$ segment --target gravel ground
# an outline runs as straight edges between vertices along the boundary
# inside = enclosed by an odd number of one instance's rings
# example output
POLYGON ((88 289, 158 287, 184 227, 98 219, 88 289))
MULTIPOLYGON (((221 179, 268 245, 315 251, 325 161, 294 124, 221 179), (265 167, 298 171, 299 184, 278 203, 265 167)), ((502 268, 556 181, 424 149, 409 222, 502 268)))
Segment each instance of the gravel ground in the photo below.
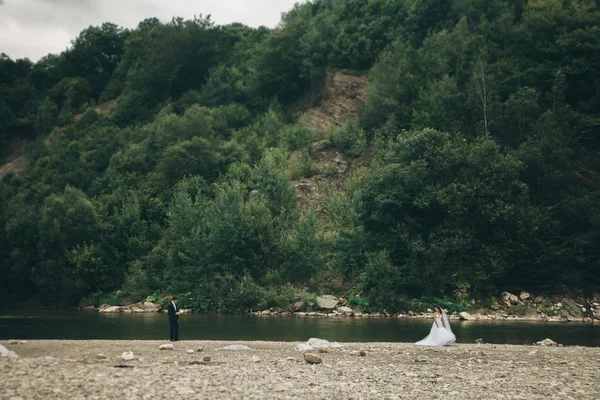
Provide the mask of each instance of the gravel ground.
POLYGON ((443 348, 424 348, 405 343, 345 343, 341 349, 332 349, 322 355, 322 364, 312 365, 305 362, 302 354, 292 349, 299 343, 283 342, 247 342, 183 341, 175 343, 174 350, 159 350, 160 341, 91 341, 42 340, 19 344, 0 343, 19 354, 20 358, 0 357, 0 399, 313 399, 600 399, 600 348, 461 344, 443 348), (220 349, 229 344, 243 344, 252 347, 253 351, 228 351, 220 349), (131 350, 136 358, 132 361, 124 361, 121 354, 131 350), (203 362, 205 356, 210 356, 211 362, 203 362), (104 360, 98 358, 98 353, 107 356, 104 360), (355 354, 364 349, 366 356, 355 354))

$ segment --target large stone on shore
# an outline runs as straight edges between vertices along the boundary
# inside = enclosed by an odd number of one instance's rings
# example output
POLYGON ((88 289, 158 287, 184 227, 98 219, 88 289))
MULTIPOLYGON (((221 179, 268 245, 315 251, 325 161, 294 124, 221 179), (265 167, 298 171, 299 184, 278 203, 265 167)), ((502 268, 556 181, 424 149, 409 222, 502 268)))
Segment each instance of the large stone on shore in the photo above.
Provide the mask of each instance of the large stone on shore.
POLYGON ((510 300, 511 294, 508 292, 503 292, 501 297, 502 301, 505 305, 510 307, 511 306, 511 302, 510 300))
POLYGON ((294 350, 302 352, 311 352, 315 351, 319 348, 341 348, 342 346, 340 343, 327 341, 327 340, 315 338, 310 338, 306 343, 302 343, 296 346, 294 350))
POLYGON ((581 321, 585 318, 584 314, 576 303, 573 299, 568 298, 563 301, 563 308, 561 312, 562 317, 566 319, 570 322, 577 322, 581 321))
POLYGON ((125 361, 131 361, 135 359, 134 353, 130 351, 127 351, 122 353, 122 359, 125 361))
POLYGON ((127 296, 123 298, 120 303, 121 306, 128 306, 139 302, 140 300, 141 302, 141 298, 137 296, 127 296))
POLYGON ((110 305, 108 304, 103 304, 98 307, 98 311, 101 311, 105 309, 110 307, 110 305))
POLYGON ((333 295, 323 295, 325 296, 321 296, 317 297, 317 305, 319 309, 323 310, 330 311, 336 308, 338 301, 333 295))
POLYGON ((548 338, 545 339, 536 343, 537 345, 544 346, 557 346, 557 343, 552 340, 548 338))
POLYGON ((525 291, 521 291, 520 296, 519 294, 519 299, 522 300, 526 300, 530 298, 531 296, 531 294, 525 291))
POLYGON ((100 311, 100 312, 107 313, 116 313, 121 312, 123 311, 123 307, 117 306, 110 306, 101 310, 100 311))
POLYGON ((477 318, 466 312, 461 312, 459 315, 461 320, 471 321, 472 320, 476 320, 477 318))
POLYGON ((304 358, 307 363, 312 364, 320 364, 322 361, 321 357, 317 354, 313 353, 304 353, 304 358))
POLYGON ((13 351, 8 350, 7 348, 2 345, 0 345, 0 357, 13 357, 15 358, 19 356, 13 351))
POLYGON ((133 313, 144 313, 146 312, 141 303, 137 303, 135 304, 137 305, 133 305, 126 307, 133 313), (138 304, 140 305, 138 306, 137 306, 138 304))
POLYGON ((223 348, 223 350, 236 351, 249 351, 253 350, 248 346, 244 345, 228 345, 223 348))
POLYGON ((163 344, 159 346, 159 350, 172 350, 174 349, 174 345, 170 344, 163 344))
POLYGON ((299 301, 294 304, 292 309, 293 309, 294 312, 298 312, 302 310, 304 306, 304 302, 300 301, 299 301))
POLYGON ((338 308, 338 311, 344 314, 344 315, 348 315, 350 316, 354 314, 354 310, 352 308, 345 306, 343 306, 338 308))
POLYGON ((508 292, 503 292, 502 295, 502 300, 505 305, 510 306, 514 304, 521 304, 521 302, 517 296, 508 292))

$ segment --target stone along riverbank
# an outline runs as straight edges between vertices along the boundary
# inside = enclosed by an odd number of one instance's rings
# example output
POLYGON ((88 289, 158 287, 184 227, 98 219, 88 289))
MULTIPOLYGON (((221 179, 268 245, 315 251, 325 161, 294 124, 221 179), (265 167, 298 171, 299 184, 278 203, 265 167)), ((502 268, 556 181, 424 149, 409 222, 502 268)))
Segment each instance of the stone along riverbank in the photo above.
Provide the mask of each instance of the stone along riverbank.
POLYGON ((0 343, 20 357, 0 357, 0 399, 193 399, 197 398, 216 399, 397 399, 600 399, 600 348, 461 344, 443 348, 424 348, 405 343, 346 343, 340 347, 309 351, 322 361, 317 364, 307 363, 304 354, 294 348, 300 343, 282 342, 252 342, 184 341, 175 343, 172 349, 158 350, 166 342, 152 341, 41 341, 18 344, 0 343), (224 350, 231 344, 250 346, 248 351, 224 350))
MULTIPOLYGON (((491 298, 488 302, 489 308, 477 307, 477 302, 472 301, 472 312, 449 312, 449 319, 454 320, 475 320, 561 322, 582 322, 593 323, 600 320, 600 293, 588 298, 575 298, 563 296, 547 297, 535 296, 523 290, 518 296, 505 291, 497 298, 491 298)), ((364 312, 357 308, 352 308, 348 299, 331 295, 317 296, 315 302, 299 301, 287 309, 270 308, 265 310, 256 311, 249 311, 253 315, 262 317, 285 316, 308 317, 335 317, 419 319, 425 318, 431 319, 434 311, 430 308, 426 309, 420 304, 414 304, 419 311, 408 311, 404 313, 372 312, 364 312)), ((119 306, 114 306, 103 304, 97 307, 91 305, 77 309, 89 311, 97 311, 103 313, 146 313, 167 312, 160 304, 149 302, 138 302, 139 298, 125 297, 119 306)), ((185 313, 192 313, 191 309, 185 309, 180 310, 185 313)))

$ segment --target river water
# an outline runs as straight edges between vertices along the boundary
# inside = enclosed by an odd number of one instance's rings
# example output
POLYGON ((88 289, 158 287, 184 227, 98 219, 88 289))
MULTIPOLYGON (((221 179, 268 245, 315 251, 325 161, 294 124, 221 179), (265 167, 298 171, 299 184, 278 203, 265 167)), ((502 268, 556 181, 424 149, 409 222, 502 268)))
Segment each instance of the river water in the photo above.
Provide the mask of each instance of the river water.
MULTIPOLYGON (((226 340, 305 341, 312 337, 343 342, 416 342, 428 334, 431 324, 431 320, 405 319, 383 319, 300 317, 268 317, 203 314, 192 314, 180 316, 180 340, 226 340)), ((93 312, 63 311, 42 311, 0 311, 0 340, 13 339, 71 339, 75 340, 96 339, 141 340, 147 339, 158 340, 167 339, 169 326, 166 315, 157 313, 145 314, 112 314, 93 312)), ((479 337, 487 343, 508 344, 529 344, 548 338, 565 345, 595 346, 600 348, 600 324, 556 323, 500 321, 474 321, 464 322, 452 321, 452 328, 459 343, 472 343, 479 337)))

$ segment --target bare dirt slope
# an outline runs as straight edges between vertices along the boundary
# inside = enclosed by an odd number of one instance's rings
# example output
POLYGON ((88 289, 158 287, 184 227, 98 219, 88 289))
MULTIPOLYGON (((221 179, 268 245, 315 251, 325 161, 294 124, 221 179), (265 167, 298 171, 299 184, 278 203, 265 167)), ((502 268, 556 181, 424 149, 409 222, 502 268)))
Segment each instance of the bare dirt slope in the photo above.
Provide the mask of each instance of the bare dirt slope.
MULTIPOLYGON (((15 146, 15 150, 8 152, 12 153, 7 157, 10 161, 0 166, 0 180, 10 173, 14 173, 16 175, 21 175, 25 170, 29 163, 29 161, 26 156, 22 154, 28 141, 24 140, 17 140, 20 146, 15 146)), ((94 110, 99 114, 107 114, 111 112, 117 104, 120 98, 115 99, 98 105, 94 110)), ((56 133, 61 134, 65 131, 66 127, 56 127, 56 133)), ((75 121, 78 121, 82 116, 82 114, 76 114, 73 116, 75 121)), ((50 135, 44 139, 45 144, 49 142, 50 135)))
MULTIPOLYGON (((365 88, 369 77, 352 75, 339 72, 330 72, 327 76, 324 98, 320 105, 305 111, 299 121, 308 125, 315 131, 321 140, 329 129, 342 127, 351 121, 357 121, 360 108, 366 105, 365 88)), ((326 139, 313 144, 313 148, 316 155, 315 172, 313 176, 300 179, 293 182, 296 189, 298 206, 302 212, 312 208, 324 217, 323 211, 324 201, 329 195, 340 191, 351 171, 359 165, 364 164, 365 159, 353 159, 345 155, 342 151, 331 146, 326 139)))
POLYGON ((351 75, 340 72, 331 72, 327 74, 325 89, 325 97, 320 105, 309 110, 304 113, 300 120, 318 132, 326 131, 332 125, 341 127, 349 121, 358 119, 358 110, 366 104, 367 100, 364 92, 368 80, 368 76, 361 76, 351 75))

